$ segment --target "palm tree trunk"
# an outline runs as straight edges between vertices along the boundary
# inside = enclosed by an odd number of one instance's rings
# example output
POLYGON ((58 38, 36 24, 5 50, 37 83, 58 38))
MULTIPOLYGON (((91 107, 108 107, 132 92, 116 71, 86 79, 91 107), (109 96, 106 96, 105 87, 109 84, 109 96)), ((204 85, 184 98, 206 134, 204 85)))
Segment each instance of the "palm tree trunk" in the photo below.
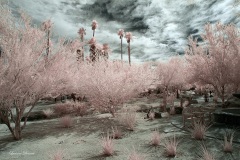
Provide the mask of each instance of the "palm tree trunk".
POLYGON ((130 41, 128 44, 128 53, 129 65, 131 65, 131 61, 130 52, 130 41))

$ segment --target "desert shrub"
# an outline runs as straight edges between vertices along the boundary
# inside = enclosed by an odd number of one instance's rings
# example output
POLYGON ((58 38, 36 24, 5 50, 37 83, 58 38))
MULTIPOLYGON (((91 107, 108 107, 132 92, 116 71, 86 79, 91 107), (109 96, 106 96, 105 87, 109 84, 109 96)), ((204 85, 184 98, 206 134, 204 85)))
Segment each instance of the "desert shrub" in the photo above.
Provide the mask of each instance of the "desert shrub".
POLYGON ((115 139, 121 139, 123 135, 123 134, 119 128, 117 127, 112 127, 112 138, 115 139))
POLYGON ((113 140, 109 135, 109 133, 106 133, 108 134, 104 137, 102 137, 101 142, 102 150, 103 148, 102 154, 105 156, 112 156, 114 153, 114 145, 113 140))
POLYGON ((59 103, 54 106, 54 112, 57 114, 62 115, 67 114, 71 112, 71 107, 72 109, 73 104, 69 102, 64 102, 66 103, 59 103))
POLYGON ((65 154, 64 150, 60 149, 58 150, 57 150, 51 153, 49 153, 49 156, 48 156, 50 160, 64 160, 65 154))
POLYGON ((202 152, 201 156, 202 155, 201 157, 200 155, 200 159, 205 160, 215 160, 214 156, 212 156, 214 155, 210 153, 204 145, 201 146, 202 152))
POLYGON ((133 151, 129 154, 128 159, 129 160, 144 160, 145 159, 144 156, 140 155, 142 154, 137 153, 135 149, 133 147, 133 151))
POLYGON ((161 134, 156 130, 154 131, 153 131, 151 139, 151 145, 155 146, 159 146, 161 141, 161 134))
POLYGON ((48 118, 49 118, 54 114, 54 110, 53 110, 49 108, 45 110, 43 110, 44 115, 48 118))
POLYGON ((175 134, 173 137, 167 138, 164 140, 163 145, 165 148, 165 152, 167 157, 175 157, 177 153, 177 147, 179 143, 179 140, 176 139, 175 134))
POLYGON ((155 112, 152 112, 152 111, 148 113, 148 119, 150 120, 154 120, 155 118, 155 112))
POLYGON ((128 128, 126 129, 133 131, 136 124, 136 112, 134 111, 127 111, 129 112, 122 113, 118 118, 119 122, 124 126, 128 128))
POLYGON ((60 125, 65 128, 68 128, 73 126, 73 119, 69 116, 63 116, 65 117, 61 117, 59 123, 60 121, 60 125))
POLYGON ((223 148, 224 152, 232 153, 233 149, 233 145, 232 144, 234 132, 230 132, 232 133, 225 133, 224 135, 224 139, 223 148))
POLYGON ((77 114, 77 115, 82 117, 83 116, 87 114, 87 109, 88 109, 86 104, 85 103, 81 103, 77 102, 73 104, 72 107, 72 111, 77 114))
POLYGON ((209 127, 206 127, 203 123, 199 122, 194 122, 193 127, 192 133, 192 137, 196 139, 197 140, 203 140, 205 137, 206 132, 208 128, 209 127))

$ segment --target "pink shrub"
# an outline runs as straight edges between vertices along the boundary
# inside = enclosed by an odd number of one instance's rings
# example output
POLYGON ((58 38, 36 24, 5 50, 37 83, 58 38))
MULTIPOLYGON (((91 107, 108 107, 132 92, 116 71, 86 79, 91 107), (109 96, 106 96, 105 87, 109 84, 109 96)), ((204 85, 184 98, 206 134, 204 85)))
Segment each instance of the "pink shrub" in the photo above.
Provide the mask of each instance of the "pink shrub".
POLYGON ((149 120, 154 120, 155 118, 155 112, 149 112, 148 114, 149 120))
POLYGON ((51 160, 63 160, 65 155, 63 150, 59 150, 55 151, 55 152, 50 154, 49 157, 51 160))
POLYGON ((144 156, 141 155, 134 150, 136 149, 133 149, 133 150, 130 154, 128 158, 128 160, 144 160, 145 159, 144 156))
POLYGON ((215 160, 214 156, 209 152, 205 146, 201 146, 202 150, 202 154, 201 159, 206 160, 215 160))
POLYGON ((115 139, 121 139, 123 135, 123 134, 120 129, 116 127, 112 127, 112 138, 115 139))
POLYGON ((70 113, 70 110, 72 106, 70 103, 59 103, 55 105, 54 107, 54 111, 57 115, 58 114, 62 115, 70 113))
POLYGON ((43 110, 44 115, 48 118, 50 118, 54 113, 55 112, 51 109, 49 108, 45 110, 43 110))
POLYGON ((224 152, 232 153, 233 149, 232 143, 233 139, 233 136, 234 132, 233 132, 229 134, 225 133, 224 136, 224 141, 223 148, 224 152))
POLYGON ((194 122, 192 133, 192 137, 196 139, 197 140, 203 140, 205 137, 206 132, 208 128, 203 124, 200 122, 194 122))
POLYGON ((158 134, 160 133, 156 130, 152 133, 151 144, 151 145, 155 146, 159 146, 161 141, 161 134, 158 134))
POLYGON ((102 137, 101 145, 103 150, 102 154, 105 156, 113 156, 114 152, 114 146, 113 139, 109 136, 108 132, 106 137, 102 137))
POLYGON ((177 141, 175 136, 174 134, 174 137, 170 138, 166 138, 163 144, 163 145, 165 148, 165 152, 167 157, 175 157, 177 152, 177 147, 179 143, 178 139, 177 141))
POLYGON ((60 121, 60 125, 65 128, 68 128, 73 126, 73 119, 69 116, 63 116, 65 117, 61 117, 59 123, 60 121))
POLYGON ((72 111, 75 113, 80 116, 83 116, 87 114, 87 109, 88 109, 86 104, 82 103, 74 103, 72 107, 72 111))
POLYGON ((130 111, 131 112, 127 111, 129 112, 123 113, 123 114, 119 116, 119 119, 120 123, 126 127, 128 128, 126 129, 133 131, 136 124, 136 112, 130 111))

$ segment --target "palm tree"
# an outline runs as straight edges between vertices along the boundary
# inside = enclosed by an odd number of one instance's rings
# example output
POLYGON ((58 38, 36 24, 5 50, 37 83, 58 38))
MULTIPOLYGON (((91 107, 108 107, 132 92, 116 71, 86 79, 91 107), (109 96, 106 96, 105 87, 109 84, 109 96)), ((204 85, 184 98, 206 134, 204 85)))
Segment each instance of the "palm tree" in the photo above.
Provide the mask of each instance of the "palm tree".
POLYGON ((98 26, 98 22, 95 20, 93 20, 92 23, 93 36, 94 38, 95 30, 98 26))
POLYGON ((122 39, 124 35, 124 30, 123 29, 119 29, 118 34, 121 40, 121 60, 123 60, 122 51, 122 39))
POLYGON ((130 52, 130 42, 132 38, 132 33, 130 32, 126 32, 125 37, 127 41, 128 45, 128 53, 129 65, 131 65, 130 52))

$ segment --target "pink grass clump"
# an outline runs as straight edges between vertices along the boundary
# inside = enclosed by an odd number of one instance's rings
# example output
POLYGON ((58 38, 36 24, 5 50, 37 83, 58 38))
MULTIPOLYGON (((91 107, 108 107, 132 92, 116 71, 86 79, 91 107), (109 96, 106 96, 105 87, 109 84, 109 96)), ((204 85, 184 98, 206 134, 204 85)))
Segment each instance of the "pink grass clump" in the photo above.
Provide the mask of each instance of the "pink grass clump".
POLYGON ((204 160, 215 160, 214 156, 209 152, 205 146, 201 146, 202 150, 202 154, 201 159, 204 160))
POLYGON ((206 132, 208 128, 209 127, 206 127, 203 123, 199 122, 194 122, 193 127, 192 133, 192 137, 196 139, 197 140, 203 140, 205 137, 206 132))
POLYGON ((69 116, 63 116, 65 117, 61 117, 59 123, 60 121, 60 125, 65 128, 68 128, 73 126, 73 119, 69 116))
POLYGON ((161 134, 156 130, 154 131, 153 131, 151 139, 151 145, 154 146, 159 146, 161 141, 161 134))
POLYGON ((166 138, 163 144, 163 145, 165 148, 165 152, 167 157, 175 157, 177 153, 177 147, 179 143, 179 140, 176 139, 175 134, 174 137, 168 138, 166 138))
POLYGON ((43 110, 43 114, 48 118, 50 118, 54 113, 55 112, 51 109, 49 108, 45 110, 43 110))
POLYGON ((112 127, 112 138, 115 139, 121 139, 123 135, 123 134, 119 128, 117 127, 112 127))
POLYGON ((132 111, 127 111, 126 113, 122 113, 124 114, 120 116, 119 119, 120 123, 126 127, 127 127, 128 130, 133 131, 136 124, 136 112, 132 111))
POLYGON ((86 104, 82 103, 77 103, 79 102, 75 103, 72 105, 72 108, 73 112, 82 117, 83 116, 87 114, 87 109, 88 109, 86 104))
POLYGON ((135 148, 130 154, 128 158, 128 160, 144 160, 144 157, 135 151, 135 148))
POLYGON ((113 156, 114 152, 114 147, 113 138, 110 137, 108 133, 107 132, 107 136, 106 137, 102 137, 101 144, 103 150, 102 154, 105 156, 113 156))
POLYGON ((232 153, 233 149, 232 140, 233 142, 233 136, 234 132, 227 134, 226 132, 224 135, 224 139, 223 148, 224 152, 232 153))
POLYGON ((149 120, 154 120, 155 118, 155 112, 149 112, 148 115, 149 120))
POLYGON ((54 152, 49 155, 49 158, 52 160, 63 160, 65 156, 64 151, 62 150, 58 150, 54 152))

